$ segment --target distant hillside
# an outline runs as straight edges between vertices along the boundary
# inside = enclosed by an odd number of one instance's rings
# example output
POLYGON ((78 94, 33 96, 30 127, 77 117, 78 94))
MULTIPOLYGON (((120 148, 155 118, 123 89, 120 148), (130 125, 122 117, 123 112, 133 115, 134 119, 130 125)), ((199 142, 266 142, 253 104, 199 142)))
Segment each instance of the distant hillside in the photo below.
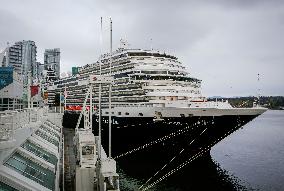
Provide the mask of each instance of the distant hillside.
MULTIPOLYGON (((261 96, 260 99, 260 103, 261 105, 270 109, 284 109, 284 96, 261 96)), ((228 100, 230 104, 234 107, 252 107, 253 105, 253 103, 258 103, 258 98, 256 97, 236 97, 232 98, 223 98, 221 99, 228 100)), ((215 100, 215 98, 211 98, 208 100, 215 100)), ((218 100, 220 99, 222 98, 218 98, 218 100)))

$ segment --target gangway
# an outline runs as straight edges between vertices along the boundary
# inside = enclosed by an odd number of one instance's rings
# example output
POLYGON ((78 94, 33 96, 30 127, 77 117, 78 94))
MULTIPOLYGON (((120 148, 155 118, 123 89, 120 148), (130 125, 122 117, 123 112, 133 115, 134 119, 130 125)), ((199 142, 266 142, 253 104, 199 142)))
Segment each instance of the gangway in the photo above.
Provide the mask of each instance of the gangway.
MULTIPOLYGON (((92 119, 93 111, 94 107, 92 102, 93 98, 92 96, 93 92, 93 85, 96 84, 100 86, 100 88, 102 84, 108 84, 113 83, 113 78, 109 76, 104 76, 90 75, 89 82, 89 88, 86 94, 85 100, 76 126, 74 140, 74 147, 76 159, 76 172, 75 178, 76 190, 93 191, 93 190, 102 191, 119 191, 119 176, 116 172, 116 161, 110 157, 107 156, 101 144, 101 123, 99 123, 99 135, 95 136, 92 131, 92 119), (79 127, 82 117, 84 117, 84 127, 79 129, 79 127), (89 105, 87 101, 89 97, 89 105)), ((100 119, 101 111, 101 107, 99 103, 99 121, 100 119)), ((101 95, 100 89, 98 94, 101 95)))

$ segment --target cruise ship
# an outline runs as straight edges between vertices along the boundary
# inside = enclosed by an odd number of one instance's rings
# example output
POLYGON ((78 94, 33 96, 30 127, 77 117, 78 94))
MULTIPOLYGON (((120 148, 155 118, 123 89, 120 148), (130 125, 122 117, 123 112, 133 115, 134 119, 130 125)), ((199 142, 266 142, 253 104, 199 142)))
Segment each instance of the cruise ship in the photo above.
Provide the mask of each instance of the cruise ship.
MULTIPOLYGON (((63 126, 69 128, 75 128, 79 115, 77 111, 82 107, 88 87, 88 79, 90 75, 112 76, 114 80, 111 95, 111 110, 109 110, 109 85, 102 85, 102 144, 107 151, 108 145, 108 119, 111 114, 112 132, 112 155, 122 167, 130 168, 134 165, 141 167, 141 174, 152 174, 167 162, 171 161, 172 168, 176 168, 180 165, 209 152, 211 147, 221 140, 267 110, 259 106, 251 108, 234 108, 226 101, 209 101, 201 93, 201 80, 192 77, 182 63, 175 56, 155 50, 132 49, 127 47, 121 47, 115 51, 101 56, 97 62, 78 68, 78 74, 54 82, 48 89, 48 96, 66 91, 66 109, 63 121, 63 126)), ((93 119, 93 129, 97 134, 98 126, 98 86, 94 86, 93 91, 93 100, 95 113, 93 119)), ((137 168, 135 168, 136 173, 139 173, 137 168)), ((50 96, 48 101, 52 102, 50 96)))

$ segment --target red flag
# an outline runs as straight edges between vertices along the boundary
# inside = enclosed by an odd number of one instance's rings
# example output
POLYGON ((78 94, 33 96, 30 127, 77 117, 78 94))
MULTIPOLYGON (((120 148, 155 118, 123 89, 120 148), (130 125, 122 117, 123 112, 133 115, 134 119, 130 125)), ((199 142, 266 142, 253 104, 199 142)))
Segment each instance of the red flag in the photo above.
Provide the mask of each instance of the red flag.
POLYGON ((31 93, 31 97, 36 96, 34 95, 38 94, 39 86, 30 86, 31 93))

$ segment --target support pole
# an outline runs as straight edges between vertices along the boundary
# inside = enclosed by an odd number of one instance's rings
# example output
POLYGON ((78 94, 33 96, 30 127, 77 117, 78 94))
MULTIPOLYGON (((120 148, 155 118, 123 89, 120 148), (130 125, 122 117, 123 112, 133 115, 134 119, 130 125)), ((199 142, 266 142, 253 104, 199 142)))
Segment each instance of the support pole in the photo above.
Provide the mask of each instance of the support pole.
POLYGON ((65 85, 64 99, 64 110, 65 112, 66 106, 67 94, 66 87, 65 85))
POLYGON ((60 105, 59 110, 61 115, 62 111, 62 107, 61 109, 62 106, 62 101, 61 100, 62 94, 60 90, 60 105))
POLYGON ((65 178, 64 165, 64 161, 65 157, 64 154, 65 156, 64 151, 65 153, 64 148, 64 137, 63 130, 61 130, 62 132, 62 159, 63 157, 62 162, 62 190, 64 191, 64 188, 65 184, 64 186, 65 178))
MULTIPOLYGON (((112 115, 111 111, 112 105, 111 101, 112 91, 112 85, 110 82, 109 87, 109 158, 111 158, 111 132, 112 122, 111 115, 112 115)), ((111 77, 112 73, 111 75, 112 60, 112 20, 110 17, 110 56, 109 73, 111 77)))
MULTIPOLYGON (((99 111, 98 109, 99 113, 99 134, 98 149, 98 159, 100 162, 101 158, 101 92, 102 86, 100 82, 99 87, 99 111)), ((100 70, 100 77, 102 73, 101 69, 102 55, 102 16, 101 18, 101 24, 100 22, 101 27, 100 30, 101 28, 100 35, 100 39, 101 55, 99 64, 100 70)))
POLYGON ((89 112, 90 116, 89 120, 90 118, 90 126, 91 130, 93 130, 92 127, 92 121, 93 109, 92 98, 93 100, 92 96, 92 92, 93 92, 92 88, 92 84, 90 84, 90 111, 89 112))
POLYGON ((30 71, 28 71, 28 79, 27 90, 27 94, 28 108, 31 108, 31 93, 30 84, 31 86, 30 81, 30 71))

